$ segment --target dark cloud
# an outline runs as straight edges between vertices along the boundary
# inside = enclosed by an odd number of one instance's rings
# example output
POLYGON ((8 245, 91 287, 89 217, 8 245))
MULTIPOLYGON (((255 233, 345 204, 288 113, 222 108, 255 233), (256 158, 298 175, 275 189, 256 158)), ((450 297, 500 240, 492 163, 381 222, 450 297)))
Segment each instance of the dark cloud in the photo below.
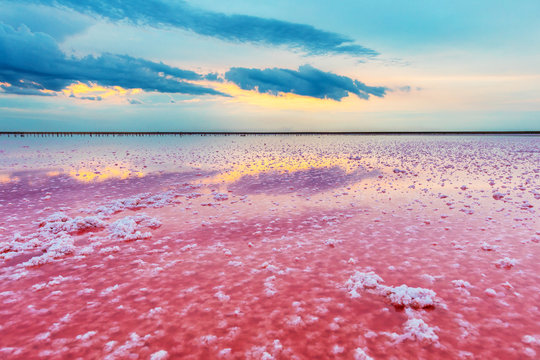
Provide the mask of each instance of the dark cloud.
POLYGON ((96 20, 88 16, 84 15, 70 9, 61 9, 48 6, 34 5, 30 4, 26 5, 19 2, 13 3, 7 2, 3 2, 1 6, 0 17, 0 21, 17 29, 20 25, 25 25, 33 32, 44 32, 53 37, 59 41, 63 41, 69 36, 79 33, 87 29, 96 20))
POLYGON ((219 75, 218 73, 207 73, 204 78, 207 80, 212 81, 222 82, 223 80, 219 75))
POLYGON ((49 96, 55 96, 55 93, 42 92, 43 88, 38 84, 29 83, 25 82, 21 82, 14 86, 8 86, 0 84, 0 90, 8 94, 23 95, 49 96))
POLYGON ((372 95, 379 97, 383 97, 388 89, 384 87, 375 87, 369 86, 359 81, 344 76, 340 76, 330 72, 324 72, 309 65, 303 65, 297 70, 275 68, 269 69, 252 69, 235 67, 225 73, 225 79, 234 83, 244 90, 256 90, 261 93, 268 93, 276 95, 280 93, 290 93, 324 99, 331 99, 339 101, 350 93, 356 94, 360 98, 367 99, 372 95))
POLYGON ((11 26, 0 23, 0 78, 0 82, 11 83, 10 87, 2 86, 4 92, 19 93, 25 92, 39 94, 39 90, 48 90, 59 91, 75 81, 88 82, 95 82, 105 86, 119 86, 130 89, 135 88, 140 88, 146 91, 200 95, 207 94, 228 96, 213 89, 189 83, 184 80, 196 80, 203 79, 202 75, 192 71, 179 69, 163 64, 123 55, 103 54, 97 57, 89 56, 78 58, 67 56, 60 50, 55 40, 49 35, 42 33, 33 33, 27 27, 23 26, 16 30, 11 26))
POLYGON ((69 8, 85 14, 97 15, 115 21, 126 20, 138 25, 143 25, 155 27, 172 27, 192 31, 198 34, 235 42, 245 42, 277 46, 284 46, 314 55, 327 54, 343 54, 358 57, 372 56, 377 55, 375 51, 354 43, 353 40, 343 35, 318 29, 313 26, 259 17, 243 15, 230 15, 196 8, 191 6, 184 1, 156 0, 94 0, 90 1, 82 0, 23 0, 27 2, 69 8))

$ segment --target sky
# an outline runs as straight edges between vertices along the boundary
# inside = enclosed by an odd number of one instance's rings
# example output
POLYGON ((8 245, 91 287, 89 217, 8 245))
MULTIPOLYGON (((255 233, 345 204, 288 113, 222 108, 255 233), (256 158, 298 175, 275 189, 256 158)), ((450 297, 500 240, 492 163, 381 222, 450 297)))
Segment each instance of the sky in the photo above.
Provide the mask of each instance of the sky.
POLYGON ((66 0, 0 0, 0 131, 494 131, 540 131, 540 2, 536 0, 504 1, 490 0, 441 2, 424 0, 390 1, 342 0, 336 3, 322 0, 273 1, 237 0, 222 1, 202 0, 98 0, 88 1, 66 0))

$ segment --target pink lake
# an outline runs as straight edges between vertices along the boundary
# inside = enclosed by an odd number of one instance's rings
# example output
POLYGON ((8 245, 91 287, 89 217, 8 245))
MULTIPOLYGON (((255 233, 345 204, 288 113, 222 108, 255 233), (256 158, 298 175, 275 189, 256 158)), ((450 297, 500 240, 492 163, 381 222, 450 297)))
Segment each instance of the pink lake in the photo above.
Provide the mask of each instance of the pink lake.
POLYGON ((0 359, 531 359, 540 358, 540 136, 262 136, 130 136, 14 137, 0 136, 0 359))

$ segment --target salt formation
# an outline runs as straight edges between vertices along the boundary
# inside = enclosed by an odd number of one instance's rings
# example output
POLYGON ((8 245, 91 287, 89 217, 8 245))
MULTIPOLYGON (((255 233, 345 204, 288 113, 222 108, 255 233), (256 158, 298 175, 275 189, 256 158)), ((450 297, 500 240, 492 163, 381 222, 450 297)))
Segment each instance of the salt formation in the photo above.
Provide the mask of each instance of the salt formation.
POLYGON ((422 319, 418 318, 411 318, 406 321, 404 328, 404 334, 399 336, 397 340, 399 342, 406 340, 416 340, 423 343, 430 344, 437 343, 439 338, 434 331, 440 330, 436 327, 434 328, 427 325, 422 319))
POLYGON ((513 267, 517 264, 517 260, 512 258, 504 257, 506 258, 500 259, 495 262, 495 266, 499 268, 507 269, 511 269, 513 267))
POLYGON ((341 240, 331 239, 326 239, 325 241, 324 239, 324 244, 328 246, 333 248, 334 247, 338 244, 342 242, 341 240))
MULTIPOLYGON (((76 252, 75 237, 86 233, 98 232, 108 228, 110 239, 129 241, 149 238, 153 234, 141 231, 145 228, 155 229, 161 226, 160 221, 144 214, 125 217, 108 225, 103 219, 103 214, 96 216, 78 216, 73 218, 62 212, 56 212, 37 222, 38 227, 37 232, 24 236, 16 233, 10 242, 0 242, 0 259, 8 260, 21 254, 36 251, 42 251, 42 255, 35 256, 24 262, 23 266, 30 267, 42 265, 76 252)), ((80 256, 94 252, 92 246, 79 249, 80 256)), ((103 253, 119 251, 110 247, 110 251, 104 250, 103 253)))
POLYGON ((489 244, 485 242, 483 242, 481 246, 481 249, 485 251, 493 251, 497 249, 498 247, 499 246, 489 244))
POLYGON ((365 290, 370 293, 378 295, 387 299, 390 304, 400 307, 415 308, 425 308, 434 307, 436 303, 436 293, 429 289, 411 287, 404 285, 393 287, 380 284, 384 281, 373 272, 364 272, 356 271, 345 284, 350 296, 354 298, 362 296, 359 290, 365 290))
POLYGON ((276 288, 275 287, 276 276, 274 275, 271 276, 266 278, 264 282, 264 292, 266 296, 272 296, 276 294, 277 292, 276 288))
POLYGON ((58 285, 64 282, 69 281, 77 280, 78 278, 69 277, 65 277, 61 275, 60 275, 53 277, 50 281, 33 285, 32 289, 37 291, 54 286, 54 285, 58 285))
POLYGON ((105 350, 108 354, 104 358, 104 360, 113 360, 130 358, 137 354, 137 353, 144 345, 147 340, 151 337, 150 335, 140 336, 134 332, 129 335, 129 337, 123 345, 117 346, 117 341, 111 341, 106 344, 105 350))
POLYGON ((540 346, 540 335, 524 335, 522 338, 522 342, 526 344, 531 345, 540 346))
POLYGON ((356 271, 345 284, 349 292, 349 295, 354 298, 362 296, 361 295, 358 290, 374 289, 374 290, 378 289, 383 281, 378 275, 371 271, 366 273, 358 271, 356 271))
POLYGON ((216 193, 214 196, 214 200, 219 201, 224 201, 229 199, 227 198, 229 198, 227 194, 223 193, 216 193))
POLYGON ((87 333, 79 335, 76 336, 76 339, 82 341, 82 342, 86 342, 90 339, 95 335, 98 333, 95 331, 88 331, 87 333))
POLYGON ((36 251, 40 251, 44 254, 33 257, 24 263, 24 266, 35 266, 44 264, 53 261, 58 258, 74 253, 75 249, 74 240, 72 236, 82 232, 97 231, 102 229, 107 225, 100 219, 93 216, 72 218, 64 213, 58 212, 45 218, 38 222, 38 231, 25 236, 19 234, 15 234, 10 242, 4 242, 0 243, 0 257, 7 260, 25 252, 36 251))
POLYGON ((457 288, 470 288, 474 287, 467 281, 463 280, 454 280, 450 282, 457 288))
POLYGON ((164 350, 160 350, 154 353, 150 356, 150 360, 165 360, 169 358, 168 352, 164 350))
POLYGON ((494 192, 492 195, 492 197, 496 200, 500 200, 504 198, 504 194, 499 192, 494 192))
POLYGON ((397 287, 381 287, 381 292, 389 301, 392 305, 415 308, 426 308, 435 306, 435 302, 434 300, 436 295, 434 291, 428 289, 409 287, 405 285, 402 285, 397 287))
POLYGON ((94 209, 87 209, 86 211, 97 215, 102 218, 106 219, 117 213, 127 210, 134 210, 146 208, 160 208, 172 203, 177 196, 180 196, 171 191, 155 194, 147 193, 143 193, 129 198, 119 199, 111 203, 104 205, 102 205, 94 209))
POLYGON ((354 351, 353 355, 353 359, 356 360, 373 360, 373 358, 368 355, 363 348, 356 348, 354 351))
POLYGON ((72 237, 66 234, 60 234, 49 238, 44 242, 40 245, 41 250, 45 252, 43 255, 33 257, 29 260, 23 263, 22 265, 28 267, 36 266, 45 264, 54 260, 73 253, 75 250, 74 241, 72 237))
POLYGON ((156 219, 143 214, 138 214, 134 216, 128 216, 118 220, 109 225, 110 238, 113 239, 125 241, 131 241, 135 240, 146 239, 153 235, 149 232, 141 232, 145 228, 155 229, 161 226, 161 222, 156 219))
POLYGON ((430 289, 416 288, 403 285, 395 287, 388 286, 381 284, 384 280, 373 272, 364 272, 356 271, 345 284, 349 294, 353 298, 357 298, 361 296, 360 290, 383 297, 393 306, 405 308, 408 319, 404 325, 404 333, 400 335, 393 333, 384 333, 389 336, 397 343, 407 340, 415 340, 429 344, 438 344, 438 335, 434 332, 440 329, 428 326, 418 315, 417 310, 436 307, 436 293, 430 289))
POLYGON ((57 212, 44 219, 39 222, 40 231, 45 233, 56 234, 63 232, 70 234, 87 231, 96 230, 104 228, 106 225, 100 218, 93 216, 83 217, 77 216, 79 217, 72 218, 63 213, 57 212))

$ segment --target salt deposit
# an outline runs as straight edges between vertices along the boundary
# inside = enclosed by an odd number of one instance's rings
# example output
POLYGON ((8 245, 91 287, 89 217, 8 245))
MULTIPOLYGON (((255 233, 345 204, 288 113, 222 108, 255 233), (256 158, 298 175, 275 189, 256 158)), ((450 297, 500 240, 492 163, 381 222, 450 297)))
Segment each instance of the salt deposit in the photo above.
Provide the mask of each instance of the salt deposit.
POLYGON ((152 236, 151 232, 142 232, 142 230, 146 228, 155 229, 161 226, 161 221, 143 214, 139 214, 134 216, 128 216, 120 219, 112 223, 108 226, 109 233, 109 237, 113 239, 125 241, 130 241, 150 238, 152 236))
POLYGON ((416 136, 212 136, 17 138, 0 137, 0 358, 20 360, 45 358, 154 359, 475 359, 535 359, 540 351, 539 207, 540 195, 540 144, 538 137, 416 136))
POLYGON ((370 293, 378 295, 387 299, 389 303, 395 306, 418 308, 423 308, 434 307, 436 302, 436 294, 433 290, 421 288, 410 287, 406 285, 401 285, 396 287, 386 286, 382 284, 383 280, 378 275, 373 272, 362 272, 356 271, 345 284, 350 296, 353 298, 361 297, 359 290, 366 290, 370 293))

